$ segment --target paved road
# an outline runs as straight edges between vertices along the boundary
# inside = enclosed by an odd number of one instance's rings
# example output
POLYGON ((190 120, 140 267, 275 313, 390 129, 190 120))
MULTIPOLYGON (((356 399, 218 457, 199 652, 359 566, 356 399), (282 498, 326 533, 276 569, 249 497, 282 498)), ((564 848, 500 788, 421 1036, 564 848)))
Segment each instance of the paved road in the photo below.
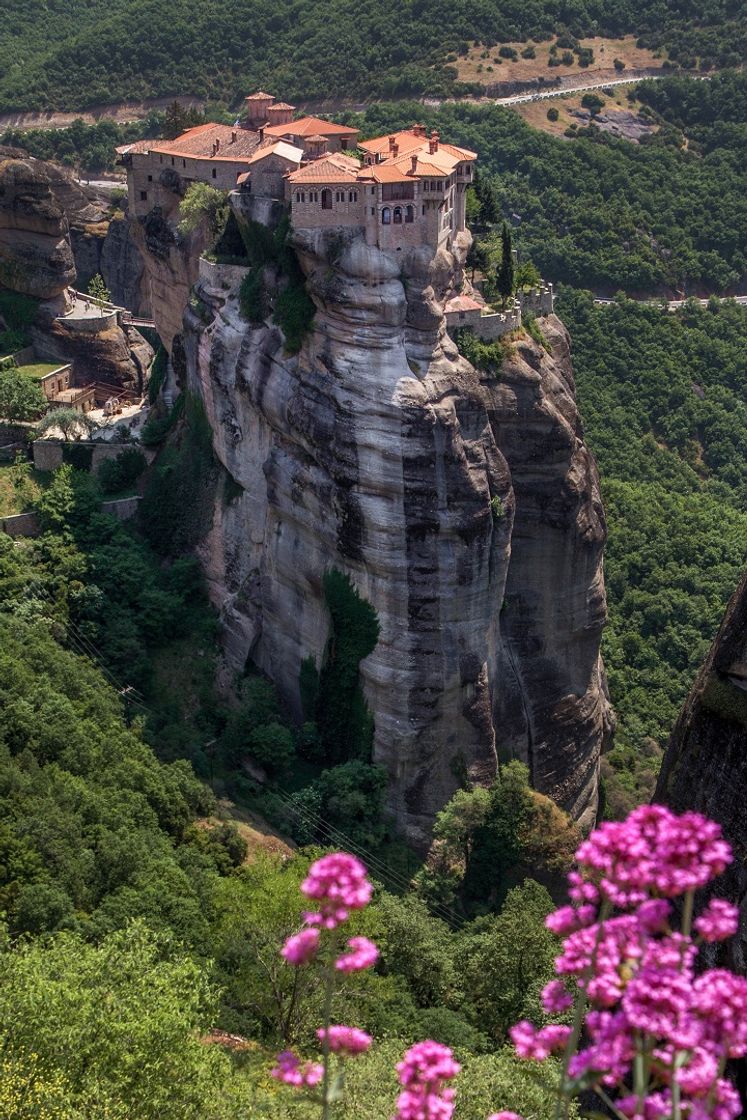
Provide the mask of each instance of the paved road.
MULTIPOLYGON (((653 81, 660 80, 673 75, 670 70, 657 75, 650 75, 644 78, 631 76, 600 82, 587 82, 540 92, 538 91, 492 100, 494 104, 506 106, 548 99, 584 91, 590 91, 624 85, 636 84, 641 81, 653 81)), ((688 75, 691 79, 705 81, 710 79, 711 75, 688 75)))
MULTIPOLYGON (((725 302, 729 300, 734 300, 738 305, 747 307, 747 295, 738 295, 736 296, 715 297, 720 302, 725 302)), ((672 300, 666 302, 666 309, 672 311, 681 309, 689 301, 685 300, 672 300)), ((606 298, 598 297, 594 299, 594 304, 602 306, 609 306, 615 304, 617 301, 611 298, 606 298)), ((707 306, 710 299, 700 298, 693 300, 702 306, 707 306)), ((659 305, 660 301, 653 299, 639 301, 654 306, 659 305)))

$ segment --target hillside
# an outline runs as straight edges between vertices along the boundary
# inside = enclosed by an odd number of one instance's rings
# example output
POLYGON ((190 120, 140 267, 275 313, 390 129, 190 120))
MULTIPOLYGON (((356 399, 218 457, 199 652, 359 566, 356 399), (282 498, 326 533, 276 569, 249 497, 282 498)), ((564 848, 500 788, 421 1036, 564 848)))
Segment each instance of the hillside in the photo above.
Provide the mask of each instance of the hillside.
POLYGON ((269 7, 258 2, 179 0, 166 8, 155 0, 80 0, 74 6, 58 0, 25 4, 21 13, 13 0, 2 0, 0 7, 0 109, 65 108, 80 109, 93 104, 162 95, 191 94, 232 104, 254 87, 269 86, 291 99, 352 99, 450 93, 459 74, 452 64, 478 41, 494 47, 497 43, 548 39, 566 25, 573 36, 635 34, 685 65, 723 66, 739 64, 747 53, 747 39, 738 0, 711 0, 703 5, 684 0, 674 7, 651 0, 580 0, 570 5, 554 0, 522 4, 521 0, 468 0, 456 6, 443 0, 337 0, 323 5, 281 0, 269 7))

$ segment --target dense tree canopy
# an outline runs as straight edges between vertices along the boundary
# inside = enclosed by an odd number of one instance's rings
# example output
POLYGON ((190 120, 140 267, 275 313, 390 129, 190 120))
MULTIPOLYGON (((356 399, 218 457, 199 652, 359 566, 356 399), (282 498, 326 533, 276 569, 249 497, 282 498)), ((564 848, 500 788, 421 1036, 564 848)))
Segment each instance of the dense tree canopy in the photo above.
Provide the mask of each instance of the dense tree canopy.
POLYGON ((162 95, 189 94, 232 102, 256 88, 266 87, 289 99, 444 93, 454 89, 456 72, 444 64, 447 57, 476 39, 492 46, 501 41, 547 38, 566 26, 573 35, 636 33, 652 46, 664 45, 683 65, 738 65, 747 51, 739 0, 682 0, 675 6, 642 0, 466 0, 458 5, 442 0, 343 0, 321 4, 284 0, 271 6, 258 2, 180 0, 166 8, 156 0, 84 0, 74 6, 33 0, 19 8, 13 0, 2 0, 0 7, 0 108, 77 108, 112 101, 162 95))
POLYGON ((616 771, 610 795, 617 813, 651 794, 656 768, 672 724, 747 561, 747 358, 747 310, 734 304, 689 305, 678 315, 623 299, 607 307, 595 306, 588 295, 564 290, 558 308, 572 334, 577 388, 588 440, 598 459, 609 526, 605 563, 610 619, 604 642, 612 699, 621 721, 611 759, 616 771))

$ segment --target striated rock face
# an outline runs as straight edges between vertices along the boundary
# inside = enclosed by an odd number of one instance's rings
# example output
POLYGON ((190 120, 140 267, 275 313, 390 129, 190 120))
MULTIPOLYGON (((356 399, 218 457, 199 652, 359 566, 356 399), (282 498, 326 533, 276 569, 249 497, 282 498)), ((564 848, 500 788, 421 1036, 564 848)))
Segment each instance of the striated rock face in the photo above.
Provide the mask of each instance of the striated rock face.
POLYGON ((289 357, 277 326, 249 327, 237 312, 237 276, 217 267, 197 285, 198 309, 184 315, 188 386, 204 403, 213 430, 216 455, 241 488, 239 497, 218 504, 202 553, 213 600, 222 612, 227 668, 240 671, 249 655, 274 681, 300 716, 298 677, 304 657, 323 658, 329 622, 321 588, 323 572, 333 566, 345 571, 377 611, 381 627, 380 644, 361 666, 365 693, 375 720, 374 758, 390 770, 390 808, 413 843, 425 844, 434 817, 467 772, 475 782, 491 779, 498 755, 527 760, 537 788, 550 794, 586 824, 595 816, 599 756, 611 720, 598 648, 605 607, 601 565, 605 529, 595 466, 581 438, 565 331, 557 318, 543 322, 553 354, 527 339, 519 343, 497 382, 486 380, 463 359, 445 331, 441 301, 460 275, 468 237, 450 254, 418 250, 389 255, 332 230, 297 237, 297 249, 318 314, 299 354, 289 357))
POLYGON ((734 850, 734 862, 716 882, 716 893, 737 903, 741 909, 740 936, 720 949, 729 953, 728 964, 743 973, 747 970, 747 803, 745 796, 747 784, 747 574, 730 601, 719 631, 675 725, 662 765, 654 799, 669 805, 679 813, 694 808, 719 822, 734 850))
POLYGON ((137 394, 144 392, 147 381, 147 374, 154 357, 153 349, 135 328, 114 325, 96 333, 74 331, 55 318, 59 309, 53 304, 42 304, 32 332, 32 338, 37 357, 50 361, 71 362, 73 366, 73 385, 82 386, 97 382, 116 388, 128 389, 137 394))
POLYGON ((0 285, 22 294, 44 299, 58 297, 75 279, 75 267, 68 235, 69 230, 67 218, 53 191, 53 174, 50 166, 35 160, 16 158, 0 153, 0 285))

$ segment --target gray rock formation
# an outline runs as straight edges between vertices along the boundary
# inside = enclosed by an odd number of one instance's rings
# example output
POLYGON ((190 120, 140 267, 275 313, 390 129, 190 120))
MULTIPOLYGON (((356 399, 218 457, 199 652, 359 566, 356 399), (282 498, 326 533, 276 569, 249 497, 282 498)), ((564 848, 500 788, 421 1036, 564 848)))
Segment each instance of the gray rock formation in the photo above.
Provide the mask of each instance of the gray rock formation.
POLYGON ((747 804, 745 793, 747 787, 747 574, 732 597, 719 630, 676 723, 662 764, 655 796, 656 801, 668 804, 678 812, 694 809, 719 822, 734 850, 734 862, 716 882, 716 893, 739 904, 741 912, 741 935, 720 949, 728 953, 728 964, 742 973, 747 971, 747 804))
POLYGON ((16 158, 0 154, 0 285, 28 296, 44 299, 56 298, 74 281, 75 267, 68 234, 69 228, 65 212, 52 191, 53 174, 49 166, 36 160, 16 158))
POLYGON ((216 455, 240 488, 240 497, 216 503, 213 526, 201 549, 213 600, 222 612, 227 668, 241 671, 248 655, 271 676, 299 715, 298 671, 305 656, 322 659, 329 621, 320 586, 325 569, 340 567, 376 609, 381 627, 380 644, 360 666, 365 693, 375 720, 374 757, 390 770, 390 808, 413 843, 426 844, 434 814, 452 794, 465 771, 477 782, 491 779, 498 754, 527 760, 535 783, 588 825, 595 816, 599 755, 611 721, 598 648, 605 610, 601 563, 605 529, 595 465, 583 442, 574 400, 567 336, 557 318, 543 321, 552 354, 526 337, 517 344, 496 381, 479 374, 461 357, 445 330, 442 299, 459 279, 469 238, 433 259, 427 249, 388 255, 332 230, 297 237, 297 250, 318 313, 298 355, 285 353, 281 331, 271 322, 252 328, 239 315, 235 270, 215 268, 196 286, 197 305, 184 315, 188 388, 202 399, 211 423, 216 455))

